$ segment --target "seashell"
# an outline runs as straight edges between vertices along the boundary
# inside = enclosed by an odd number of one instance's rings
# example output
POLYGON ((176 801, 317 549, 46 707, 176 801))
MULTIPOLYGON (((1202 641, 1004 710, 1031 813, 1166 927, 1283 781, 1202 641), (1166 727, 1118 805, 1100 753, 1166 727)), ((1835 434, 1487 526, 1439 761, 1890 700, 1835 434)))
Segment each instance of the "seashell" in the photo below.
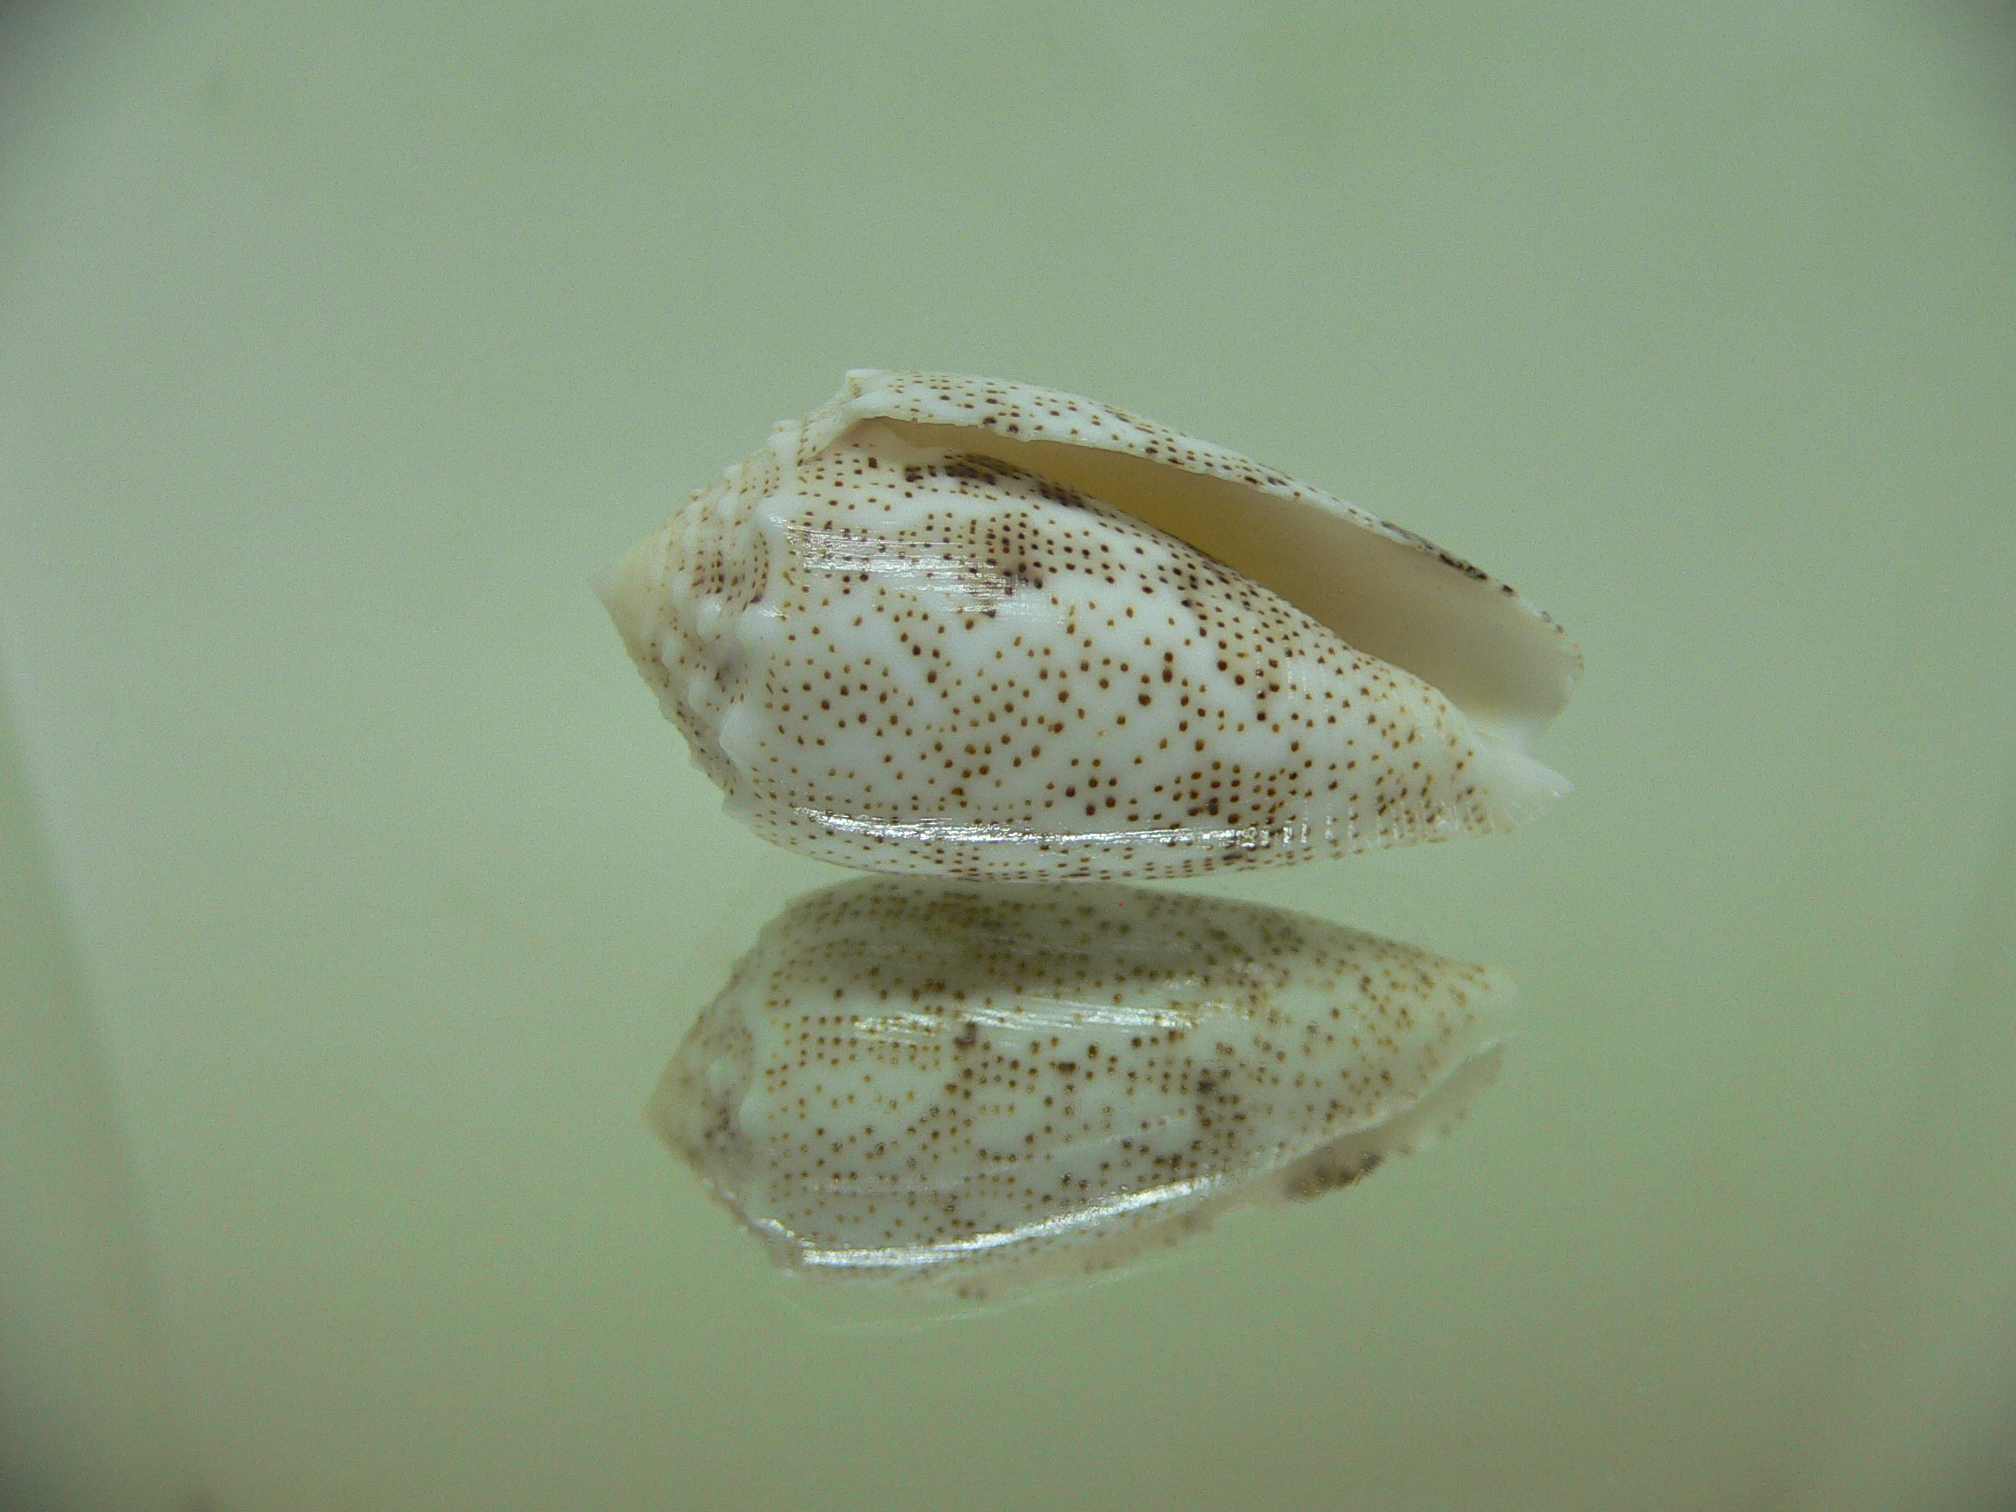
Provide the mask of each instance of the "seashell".
POLYGON ((1221 1211, 1325 1193, 1440 1135, 1496 1073, 1514 991, 1501 974, 1308 917, 1254 904, 1096 883, 1020 887, 910 879, 859 879, 804 896, 771 922, 685 1039, 657 1086, 649 1117, 664 1139, 791 1272, 841 1281, 886 1281, 927 1296, 975 1299, 1107 1268, 1203 1229, 1221 1211))
POLYGON ((736 815, 782 846, 867 870, 1011 881, 1182 876, 1503 829, 1543 808, 1569 785, 1525 750, 1569 695, 1581 658, 1557 627, 1504 584, 1417 536, 1226 450, 1077 396, 981 378, 854 371, 834 399, 724 475, 630 553, 599 588, 634 660, 736 815))

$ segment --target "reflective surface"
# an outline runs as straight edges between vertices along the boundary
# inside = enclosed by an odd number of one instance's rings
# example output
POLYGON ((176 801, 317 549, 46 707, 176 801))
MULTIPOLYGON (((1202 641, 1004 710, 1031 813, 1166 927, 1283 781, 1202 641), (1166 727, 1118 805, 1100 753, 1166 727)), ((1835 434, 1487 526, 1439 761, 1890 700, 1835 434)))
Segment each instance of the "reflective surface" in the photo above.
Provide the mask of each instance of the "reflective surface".
MULTIPOLYGON (((1929 1026, 1950 1010, 1991 1042, 2007 1013, 1953 990, 2013 766, 2016 201, 2006 64, 1973 14, 1733 5, 1583 17, 1283 1, 1246 7, 796 8, 211 5, 9 13, 0 99, 0 658, 128 1156, 173 1391, 196 1467, 218 1508, 1636 1507, 1796 1505, 1848 1408, 1819 1388, 1904 1355, 1856 1346, 1876 1242, 1949 1235, 1967 1276, 2013 1274, 1992 1116, 1927 1178, 1898 1153, 1951 1097, 1929 1026), (774 416, 806 412, 856 365, 1003 373, 1101 397, 1311 478, 1531 590, 1589 652, 1590 671, 1543 748, 1578 789, 1547 821, 1510 835, 1239 878, 1216 889, 1502 966, 1521 986, 1521 1034, 1458 1136, 1334 1198, 1229 1223, 1142 1276, 952 1326, 867 1337, 816 1330, 639 1116, 660 1068, 770 915, 838 873, 751 842, 650 705, 585 584, 774 416)), ((1931 1284, 1947 1361, 2006 1337, 2008 1296, 1931 1284)))
POLYGON ((1224 1211, 1320 1197, 1443 1135, 1496 1075, 1516 993, 1503 974, 1276 908, 1112 884, 1010 886, 875 877, 798 897, 773 919, 695 1024, 660 1080, 650 1113, 662 1137, 786 1267, 820 1284, 982 1303, 1042 1283, 1100 1273, 1204 1231, 1224 1211))

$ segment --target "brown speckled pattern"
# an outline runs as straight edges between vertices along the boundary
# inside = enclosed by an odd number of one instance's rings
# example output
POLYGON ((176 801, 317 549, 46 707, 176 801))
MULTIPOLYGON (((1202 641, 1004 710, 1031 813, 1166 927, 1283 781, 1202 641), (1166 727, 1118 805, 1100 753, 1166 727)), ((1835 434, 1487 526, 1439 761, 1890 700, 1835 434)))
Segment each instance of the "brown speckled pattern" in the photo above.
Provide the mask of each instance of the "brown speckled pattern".
MULTIPOLYGON (((1357 651, 1283 599, 1173 537, 1059 484, 989 457, 912 446, 871 420, 815 446, 807 430, 780 425, 769 447, 697 497, 627 563, 626 637, 646 677, 735 812, 769 840, 828 860, 879 871, 1007 881, 1172 877, 1502 829, 1542 807, 1560 787, 1554 773, 1478 734, 1442 694, 1410 674, 1357 651)), ((1182 455, 1202 468, 1230 456, 1197 443, 1182 455)), ((1143 445, 1176 449, 1180 438, 1158 430, 1143 445)))
MULTIPOLYGON (((1101 497, 1085 471, 1116 479, 1115 463, 1132 479, 1124 488, 1156 491, 1183 479, 1211 479, 1225 485, 1206 513, 1234 519, 1204 546, 1282 590, 1257 564, 1278 570, 1281 558, 1269 545, 1284 515, 1257 530, 1238 528, 1243 498, 1289 501, 1298 529, 1320 519, 1324 527, 1293 550, 1315 549, 1323 559, 1320 577, 1347 586, 1350 609, 1335 601, 1329 607, 1371 631, 1392 632, 1394 618, 1435 623, 1427 638, 1404 635, 1405 654, 1376 653, 1436 684, 1448 674, 1477 706, 1452 693, 1453 700, 1475 716, 1490 708, 1493 719, 1522 745, 1560 710, 1582 669, 1581 652, 1550 617, 1504 582, 1417 533, 1243 455, 1108 404, 1040 386, 974 375, 850 370, 839 394, 807 418, 797 433, 800 460, 827 446, 850 428, 878 420, 917 435, 960 436, 956 450, 982 451, 1040 472, 1057 469, 1079 478, 1078 487, 1101 497), (1365 561, 1343 543, 1375 537, 1395 549, 1365 561), (1368 581, 1367 572, 1407 578, 1408 586, 1368 581)), ((1115 497, 1111 501, 1187 538, 1186 531, 1157 518, 1153 502, 1115 497)), ((1311 610, 1349 641, 1355 637, 1342 621, 1311 610)))
POLYGON ((1443 1130, 1494 1068, 1511 988, 1497 973, 1309 918, 1255 905, 1105 885, 1004 888, 874 879, 813 893, 772 923, 683 1043, 654 1101, 654 1119, 670 1143, 789 1266, 833 1276, 941 1280, 970 1294, 1114 1264, 1148 1244, 1175 1241, 1229 1206, 1321 1194, 1443 1130))

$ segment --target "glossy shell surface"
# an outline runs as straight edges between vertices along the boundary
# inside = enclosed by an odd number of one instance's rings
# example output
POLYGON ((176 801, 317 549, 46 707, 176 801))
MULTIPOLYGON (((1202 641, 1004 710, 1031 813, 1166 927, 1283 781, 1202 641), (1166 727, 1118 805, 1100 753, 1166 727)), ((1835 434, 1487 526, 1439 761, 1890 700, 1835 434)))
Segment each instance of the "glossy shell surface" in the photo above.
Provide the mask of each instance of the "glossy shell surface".
POLYGON ((1581 662, 1558 628, 1503 584, 1416 536, 1226 450, 1095 402, 1030 386, 949 375, 853 372, 838 396, 701 492, 612 572, 601 590, 632 657, 735 814, 778 845, 869 870, 1003 881, 1152 878, 1282 862, 1505 828, 1540 811, 1568 785, 1524 749, 1565 700, 1581 662))
POLYGON ((662 1136, 789 1269, 830 1280, 887 1282, 975 1299, 1104 1269, 1200 1230, 1227 1208, 1317 1196, 1442 1133, 1495 1073, 1514 992, 1501 974, 1297 914, 1251 904, 1103 884, 1010 887, 877 878, 845 884, 800 899, 770 925, 693 1028, 663 1076, 650 1112, 662 1136))

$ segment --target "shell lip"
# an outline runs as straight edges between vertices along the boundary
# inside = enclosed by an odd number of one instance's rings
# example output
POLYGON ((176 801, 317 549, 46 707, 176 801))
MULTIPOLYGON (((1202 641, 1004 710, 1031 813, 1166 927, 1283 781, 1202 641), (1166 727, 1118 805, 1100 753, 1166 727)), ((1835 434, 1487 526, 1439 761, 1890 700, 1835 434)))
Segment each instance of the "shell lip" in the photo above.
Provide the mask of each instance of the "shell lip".
POLYGON ((804 420, 795 438, 801 460, 819 453, 866 424, 881 423, 911 445, 988 457, 1064 484, 1169 533, 1277 593, 1358 649, 1411 673, 1438 689, 1486 735, 1523 752, 1566 703, 1582 668, 1582 655, 1558 624, 1505 583, 1425 538, 1237 453, 1088 398, 1010 381, 941 373, 906 373, 864 368, 849 370, 839 394, 804 420))

